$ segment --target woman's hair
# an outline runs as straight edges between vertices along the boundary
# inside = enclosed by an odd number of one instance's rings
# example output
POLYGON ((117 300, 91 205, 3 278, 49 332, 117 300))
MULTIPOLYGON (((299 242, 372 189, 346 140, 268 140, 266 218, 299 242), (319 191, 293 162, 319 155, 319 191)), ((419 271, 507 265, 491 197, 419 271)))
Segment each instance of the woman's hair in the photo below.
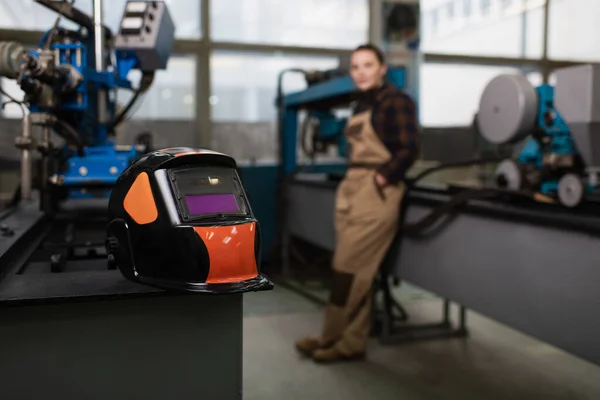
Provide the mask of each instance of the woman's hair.
POLYGON ((372 44, 363 44, 354 49, 352 52, 353 53, 360 51, 369 51, 373 53, 381 64, 385 64, 386 63, 384 54, 383 53, 378 47, 372 44))

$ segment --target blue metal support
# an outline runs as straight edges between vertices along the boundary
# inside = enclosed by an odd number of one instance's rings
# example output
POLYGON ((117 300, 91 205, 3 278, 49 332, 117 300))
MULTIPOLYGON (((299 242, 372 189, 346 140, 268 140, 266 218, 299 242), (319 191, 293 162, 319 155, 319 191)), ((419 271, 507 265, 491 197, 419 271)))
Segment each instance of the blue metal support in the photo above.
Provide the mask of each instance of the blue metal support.
MULTIPOLYGON (((352 80, 349 76, 335 78, 328 81, 310 86, 305 90, 287 95, 282 99, 283 115, 283 128, 281 141, 282 145, 280 157, 280 161, 285 175, 292 174, 297 170, 298 144, 298 124, 299 110, 307 110, 317 115, 327 116, 322 120, 330 140, 333 135, 331 129, 335 124, 338 128, 338 145, 341 149, 341 154, 345 151, 346 144, 342 134, 343 130, 343 124, 333 122, 330 117, 330 110, 349 106, 357 90, 352 80)), ((404 88, 406 81, 406 72, 404 68, 390 68, 387 74, 387 80, 397 87, 404 88)), ((332 165, 332 169, 340 170, 340 165, 332 165)))
MULTIPOLYGON (((52 196, 48 181, 79 198, 81 193, 87 193, 86 188, 111 187, 120 175, 140 153, 141 147, 132 145, 124 151, 116 146, 114 136, 116 127, 125 119, 125 115, 117 112, 116 99, 112 95, 115 89, 133 89, 134 85, 127 77, 134 68, 142 72, 142 79, 129 104, 123 108, 128 112, 139 95, 148 89, 156 71, 165 69, 171 52, 175 36, 175 26, 164 1, 127 3, 117 35, 92 28, 93 20, 69 4, 59 8, 46 1, 38 1, 43 5, 73 21, 86 29, 70 30, 57 26, 47 31, 40 40, 35 51, 25 52, 22 46, 15 43, 8 43, 11 51, 3 56, 9 58, 7 64, 14 69, 6 72, 8 78, 15 78, 25 93, 32 124, 43 126, 47 142, 51 128, 67 142, 59 154, 53 151, 42 154, 45 165, 44 174, 52 176, 42 176, 43 192, 52 196), (113 37, 107 47, 94 39, 99 32, 113 37), (56 157, 60 162, 59 168, 54 168, 48 157, 56 157)), ((28 143, 31 135, 27 134, 21 142, 28 143)), ((23 148, 27 153, 33 149, 23 148)))

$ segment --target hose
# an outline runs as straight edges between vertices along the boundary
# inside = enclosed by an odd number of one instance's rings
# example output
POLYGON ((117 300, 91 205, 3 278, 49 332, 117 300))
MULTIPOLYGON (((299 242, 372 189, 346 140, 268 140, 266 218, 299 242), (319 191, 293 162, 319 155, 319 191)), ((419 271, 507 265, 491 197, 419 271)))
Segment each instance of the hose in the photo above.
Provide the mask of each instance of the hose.
POLYGON ((83 143, 80 136, 75 128, 66 122, 60 119, 56 119, 53 126, 56 132, 62 137, 70 144, 76 146, 79 156, 83 156, 83 143))
POLYGON ((127 114, 136 102, 141 94, 145 93, 151 86, 155 76, 154 72, 143 72, 142 79, 141 77, 139 88, 134 91, 134 94, 127 104, 122 110, 114 119, 109 126, 108 131, 114 131, 115 128, 124 121, 127 114))
POLYGON ((473 189, 464 191, 452 197, 449 201, 438 207, 418 221, 410 223, 404 223, 400 226, 403 234, 417 235, 427 230, 437 223, 441 217, 450 213, 470 200, 480 200, 498 197, 505 195, 526 198, 537 201, 549 201, 551 200, 538 193, 526 191, 519 191, 506 189, 492 188, 487 188, 483 189, 473 189))
POLYGON ((403 201, 401 207, 399 233, 413 235, 418 235, 429 229, 433 226, 444 216, 451 213, 461 206, 471 200, 480 200, 504 196, 527 198, 539 202, 554 202, 550 198, 540 193, 526 190, 516 190, 497 188, 492 188, 472 189, 463 191, 455 195, 447 202, 435 208, 428 214, 415 222, 407 223, 405 221, 406 212, 410 202, 410 191, 415 189, 417 183, 425 177, 434 172, 444 169, 458 167, 487 164, 500 161, 501 158, 483 158, 454 163, 446 164, 431 168, 419 174, 414 178, 406 181, 406 193, 404 198, 408 201, 403 201))

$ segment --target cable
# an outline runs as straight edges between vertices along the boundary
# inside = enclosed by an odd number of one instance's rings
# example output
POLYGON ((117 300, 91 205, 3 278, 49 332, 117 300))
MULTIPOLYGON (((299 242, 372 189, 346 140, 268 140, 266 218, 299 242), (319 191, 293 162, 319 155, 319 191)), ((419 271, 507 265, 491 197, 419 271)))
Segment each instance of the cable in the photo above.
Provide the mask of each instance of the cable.
POLYGON ((151 86, 155 76, 155 72, 143 72, 139 88, 134 91, 134 94, 130 100, 127 104, 122 110, 114 119, 111 123, 108 128, 109 131, 114 131, 115 128, 124 121, 127 114, 136 102, 141 94, 145 93, 151 86))
POLYGON ((132 107, 125 119, 120 123, 124 123, 131 120, 141 107, 141 105, 143 102, 147 93, 147 92, 141 94, 136 102, 133 106, 136 108, 132 107))
POLYGON ((402 202, 400 215, 401 221, 399 233, 405 234, 416 235, 421 233, 432 227, 443 216, 449 214, 459 207, 471 200, 479 200, 503 196, 527 198, 539 202, 554 203, 553 199, 538 192, 523 190, 516 190, 497 188, 491 188, 471 189, 463 191, 451 197, 449 201, 434 209, 428 214, 415 222, 405 223, 404 220, 410 200, 410 191, 415 190, 417 182, 432 173, 444 169, 466 166, 487 164, 500 161, 503 158, 491 157, 446 164, 431 168, 418 174, 415 178, 406 181, 406 192, 404 198, 407 200, 402 202))
POLYGON ((26 104, 22 101, 16 100, 15 98, 10 95, 1 87, 0 88, 0 93, 11 100, 9 103, 26 104))
POLYGON ((545 200, 539 193, 495 188, 487 188, 483 189, 474 189, 466 190, 454 196, 447 202, 436 208, 418 221, 409 223, 403 223, 401 226, 401 233, 415 235, 423 232, 432 227, 441 217, 450 213, 459 207, 472 200, 480 200, 498 197, 505 195, 516 197, 528 198, 536 201, 545 200))
POLYGON ((54 125, 55 130, 69 143, 77 147, 79 152, 83 149, 83 144, 79 135, 75 128, 66 122, 60 119, 56 119, 54 125))

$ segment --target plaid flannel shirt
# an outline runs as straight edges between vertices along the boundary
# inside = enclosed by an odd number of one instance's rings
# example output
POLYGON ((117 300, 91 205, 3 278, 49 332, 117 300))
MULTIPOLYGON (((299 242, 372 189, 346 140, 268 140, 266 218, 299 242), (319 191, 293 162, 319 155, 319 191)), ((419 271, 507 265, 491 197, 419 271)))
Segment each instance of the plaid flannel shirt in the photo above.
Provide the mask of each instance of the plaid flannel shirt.
POLYGON ((419 128, 417 110, 414 101, 401 90, 389 84, 385 85, 371 93, 366 93, 358 102, 354 112, 356 114, 370 109, 372 113, 371 122, 376 133, 385 145, 393 157, 376 170, 387 179, 388 184, 395 184, 403 180, 407 171, 417 159, 419 151, 419 128))

